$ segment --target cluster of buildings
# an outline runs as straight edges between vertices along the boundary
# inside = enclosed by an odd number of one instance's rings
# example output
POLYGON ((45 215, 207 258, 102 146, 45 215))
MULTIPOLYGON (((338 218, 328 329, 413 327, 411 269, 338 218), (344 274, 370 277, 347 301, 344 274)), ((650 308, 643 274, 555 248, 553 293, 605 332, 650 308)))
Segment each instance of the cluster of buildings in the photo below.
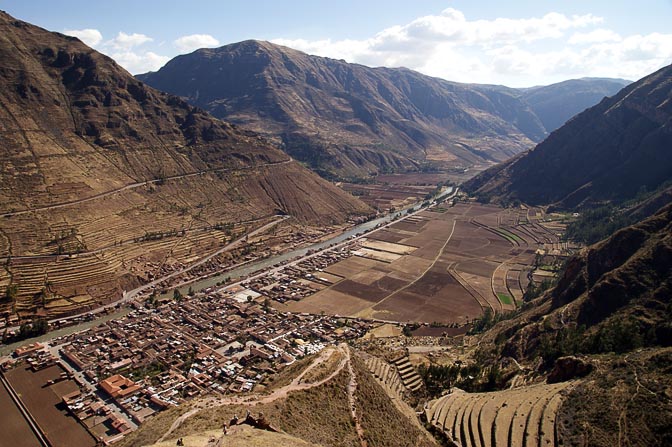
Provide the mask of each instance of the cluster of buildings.
MULTIPOLYGON (((282 303, 292 300, 298 301, 332 285, 334 279, 331 274, 324 273, 324 269, 353 255, 360 245, 360 241, 355 241, 336 249, 332 249, 304 259, 297 263, 291 263, 278 270, 242 283, 243 290, 253 291, 256 296, 260 295, 276 301, 282 303)), ((228 292, 240 295, 241 291, 230 287, 228 292)))
POLYGON ((175 301, 155 309, 137 308, 124 318, 112 320, 83 332, 55 339, 49 348, 53 355, 81 385, 82 393, 70 397, 67 403, 73 412, 86 424, 86 418, 109 416, 106 425, 116 424, 109 434, 122 433, 140 424, 150 416, 169 407, 199 396, 247 392, 301 356, 318 352, 327 345, 360 337, 370 329, 369 323, 319 315, 280 313, 271 308, 263 297, 244 301, 235 299, 226 291, 207 294, 201 293, 179 302, 175 301))

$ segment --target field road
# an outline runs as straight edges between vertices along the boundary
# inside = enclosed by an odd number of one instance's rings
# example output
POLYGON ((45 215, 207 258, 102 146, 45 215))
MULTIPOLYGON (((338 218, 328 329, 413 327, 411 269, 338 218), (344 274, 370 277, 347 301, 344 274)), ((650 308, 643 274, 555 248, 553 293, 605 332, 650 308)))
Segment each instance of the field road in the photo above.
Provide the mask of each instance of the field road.
POLYGON ((372 311, 374 307, 379 305, 383 303, 394 296, 407 289, 411 287, 421 280, 436 264, 444 253, 446 247, 450 241, 454 233, 457 221, 453 219, 453 225, 450 233, 443 245, 432 262, 416 279, 392 292, 385 297, 379 301, 373 304, 369 307, 359 312, 356 316, 362 316, 367 314, 365 313, 372 311))
POLYGON ((0 217, 9 217, 50 210, 71 206, 107 197, 125 191, 148 185, 166 181, 187 178, 197 176, 213 172, 230 172, 255 169, 261 167, 288 164, 294 160, 290 157, 289 159, 280 162, 268 163, 253 166, 236 168, 215 168, 177 175, 167 177, 129 184, 119 188, 77 200, 59 203, 42 207, 16 211, 0 214, 0 217))
MULTIPOLYGON (((271 275, 276 273, 285 268, 290 267, 307 260, 318 256, 329 251, 341 248, 351 243, 355 240, 366 237, 375 232, 395 224, 426 210, 426 208, 420 207, 420 208, 397 219, 389 222, 382 226, 373 228, 351 239, 347 239, 335 245, 324 248, 309 255, 306 255, 282 265, 262 271, 258 273, 222 287, 217 290, 227 290, 246 282, 257 279, 266 275, 271 275)), ((449 199, 455 196, 460 188, 455 188, 453 192, 444 199, 449 199)), ((392 321, 380 320, 382 322, 390 322, 392 321)))

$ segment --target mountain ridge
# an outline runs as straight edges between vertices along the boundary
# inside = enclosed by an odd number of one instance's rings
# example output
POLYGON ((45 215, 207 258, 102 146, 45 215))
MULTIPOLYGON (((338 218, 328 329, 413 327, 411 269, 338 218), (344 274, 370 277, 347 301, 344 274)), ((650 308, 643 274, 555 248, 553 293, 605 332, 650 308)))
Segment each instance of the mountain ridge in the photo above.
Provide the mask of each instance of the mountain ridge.
POLYGON ((5 264, 0 273, 0 287, 19 288, 2 300, 1 315, 32 315, 37 311, 52 316, 113 301, 142 282, 181 268, 196 256, 212 253, 238 233, 252 230, 283 214, 294 217, 290 224, 305 229, 339 225, 372 212, 365 204, 300 165, 260 136, 217 119, 177 97, 155 90, 134 78, 110 58, 84 45, 76 38, 50 32, 0 12, 0 143, 0 215, 0 256, 5 264))
MULTIPOLYGON (((463 84, 425 75, 406 68, 370 67, 334 59, 310 55, 265 41, 247 40, 221 47, 200 49, 174 58, 158 71, 136 76, 144 82, 179 96, 215 115, 261 133, 273 140, 289 154, 304 162, 328 178, 366 177, 381 172, 484 165, 500 162, 530 147, 548 134, 546 128, 527 99, 533 90, 541 97, 552 96, 555 101, 551 107, 561 104, 564 112, 555 118, 563 122, 581 109, 576 100, 560 102, 557 94, 545 93, 558 87, 546 86, 539 89, 515 89, 497 85, 463 84)), ((603 89, 586 99, 587 92, 594 88, 586 85, 600 81, 574 81, 582 86, 581 100, 591 102, 602 93, 611 94, 617 90, 603 89)))
POLYGON ((507 158, 532 144, 531 138, 541 139, 545 131, 527 107, 510 91, 499 89, 470 90, 463 85, 429 77, 407 69, 371 68, 338 60, 313 56, 266 42, 244 41, 215 49, 201 49, 187 55, 178 56, 157 72, 137 76, 144 82, 183 97, 219 116, 264 133, 284 146, 287 152, 319 168, 325 166, 338 174, 367 175, 369 171, 382 170, 418 169, 422 163, 457 164, 486 163, 507 158), (324 160, 309 160, 311 151, 316 156, 324 160), (307 142, 307 154, 303 154, 300 147, 307 142), (510 124, 517 119, 520 127, 510 124), (503 114, 513 115, 506 121, 503 114))
POLYGON ((667 149, 672 143, 672 66, 668 66, 626 87, 613 97, 604 99, 598 104, 577 115, 533 149, 485 172, 467 182, 464 188, 488 200, 519 201, 531 204, 553 204, 560 208, 569 209, 604 202, 620 203, 634 197, 641 191, 654 191, 672 178, 672 167, 667 149))

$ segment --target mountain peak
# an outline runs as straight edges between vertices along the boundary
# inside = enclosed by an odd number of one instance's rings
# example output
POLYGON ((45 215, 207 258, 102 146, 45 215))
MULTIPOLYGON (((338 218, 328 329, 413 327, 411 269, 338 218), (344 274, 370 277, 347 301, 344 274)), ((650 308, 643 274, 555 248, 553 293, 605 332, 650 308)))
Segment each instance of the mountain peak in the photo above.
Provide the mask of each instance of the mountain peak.
POLYGON ((284 146, 287 152, 327 175, 365 177, 374 172, 414 169, 427 163, 445 167, 466 166, 505 159, 529 147, 546 132, 516 91, 509 89, 483 89, 433 78, 408 69, 373 68, 308 54, 268 42, 249 40, 214 49, 202 50, 173 59, 157 72, 137 76, 148 84, 180 96, 218 116, 264 134, 284 146))
MULTIPOLYGON (((256 222, 272 219, 280 210, 304 226, 337 224, 370 211, 362 202, 304 168, 257 134, 240 130, 177 97, 155 90, 134 78, 111 59, 91 49, 77 39, 49 32, 1 13, 0 18, 0 120, 3 130, 0 134, 0 210, 1 258, 27 257, 35 260, 28 263, 8 263, 0 276, 0 284, 19 283, 17 306, 25 312, 36 311, 57 315, 119 299, 122 290, 132 290, 152 267, 137 257, 184 265, 190 259, 208 254, 225 242, 216 228, 227 226, 250 229, 243 221, 256 222), (157 240, 145 240, 147 234, 159 235, 159 239, 175 237, 180 232, 185 237, 180 243, 180 250, 167 254, 157 240), (66 274, 58 255, 65 253, 77 253, 75 265, 86 272, 83 276, 66 274), (33 267, 49 278, 49 297, 35 301, 45 283, 28 279, 33 267), (51 299, 65 301, 76 296, 71 306, 48 306, 51 299), (199 238, 190 238, 197 231, 199 238)), ((6 302, 0 304, 0 313, 13 312, 6 302)))

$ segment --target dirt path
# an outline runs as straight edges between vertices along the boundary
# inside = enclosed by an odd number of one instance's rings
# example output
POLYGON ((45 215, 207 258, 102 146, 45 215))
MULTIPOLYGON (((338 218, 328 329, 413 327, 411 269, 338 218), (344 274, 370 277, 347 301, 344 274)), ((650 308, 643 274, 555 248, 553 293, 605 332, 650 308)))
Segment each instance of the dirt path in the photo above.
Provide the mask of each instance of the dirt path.
POLYGON ((112 190, 81 199, 36 208, 17 211, 1 214, 0 217, 8 217, 26 214, 34 212, 38 212, 66 207, 91 201, 106 197, 128 190, 148 185, 166 181, 198 176, 206 173, 215 172, 229 172, 254 169, 262 167, 286 164, 294 160, 290 157, 289 159, 280 162, 268 163, 253 166, 237 168, 216 168, 167 177, 129 184, 125 186, 112 190))
POLYGON ((642 384, 639 379, 636 365, 633 364, 628 361, 629 354, 624 357, 624 361, 633 371, 635 381, 637 385, 635 391, 627 402, 623 407, 619 415, 618 422, 618 447, 631 444, 628 438, 627 427, 628 423, 627 418, 627 412, 628 408, 639 394, 641 389, 643 389, 647 392, 655 396, 656 396, 656 393, 652 391, 642 384))
POLYGON ((326 361, 333 355, 334 355, 337 350, 327 349, 323 349, 320 353, 318 358, 316 359, 306 368, 294 379, 292 380, 291 385, 297 385, 301 384, 301 381, 305 375, 314 369, 318 366, 326 361))
POLYGON ((347 388, 347 392, 351 415, 352 421, 354 422, 356 431, 360 442, 360 447, 368 447, 368 444, 364 436, 364 430, 361 424, 361 420, 357 413, 355 393, 357 389, 357 385, 356 376, 350 360, 350 353, 348 348, 346 346, 347 363, 349 375, 350 377, 347 388))
MULTIPOLYGON (((396 224, 408 218, 416 215, 427 210, 426 208, 420 208, 402 216, 397 219, 389 221, 383 225, 367 230, 357 236, 353 239, 349 238, 338 243, 323 248, 311 254, 302 256, 294 260, 277 267, 263 271, 236 282, 225 285, 217 290, 227 290, 240 285, 243 283, 253 281, 264 276, 272 275, 282 270, 296 265, 300 263, 319 256, 330 251, 335 251, 353 242, 353 240, 365 238, 371 234, 388 227, 396 224)), ((456 187, 449 195, 447 199, 454 197, 460 189, 456 187)), ((396 323, 396 321, 377 319, 370 319, 376 321, 392 323, 396 323)), ((412 208, 418 204, 409 207, 412 208)))
POLYGON ((416 278, 411 282, 392 292, 379 301, 368 307, 358 312, 355 316, 357 317, 368 318, 375 313, 374 307, 380 305, 392 297, 405 290, 411 287, 422 279, 437 263, 443 254, 446 247, 450 241, 455 230, 457 220, 453 220, 453 226, 448 237, 431 264, 416 278))
POLYGON ((349 349, 346 345, 342 344, 336 347, 331 347, 325 348, 315 360, 298 376, 289 384, 274 391, 270 394, 265 396, 255 395, 215 398, 217 397, 211 397, 196 401, 192 404, 195 407, 179 417, 172 423, 170 427, 157 442, 163 442, 189 418, 206 408, 210 408, 229 405, 236 405, 255 406, 259 404, 268 404, 280 399, 284 399, 292 392, 306 390, 311 388, 320 386, 336 377, 343 369, 347 364, 351 370, 349 349), (343 357, 337 367, 329 376, 317 382, 309 383, 301 383, 301 379, 310 371, 325 361, 336 352, 340 352, 343 357))

